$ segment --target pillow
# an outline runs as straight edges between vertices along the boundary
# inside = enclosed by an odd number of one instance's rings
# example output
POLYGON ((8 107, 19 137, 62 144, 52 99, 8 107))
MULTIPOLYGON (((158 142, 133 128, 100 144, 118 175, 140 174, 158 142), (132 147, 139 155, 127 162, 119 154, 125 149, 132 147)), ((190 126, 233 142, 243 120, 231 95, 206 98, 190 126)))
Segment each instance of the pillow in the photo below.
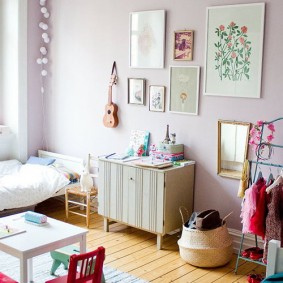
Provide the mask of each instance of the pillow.
POLYGON ((51 165, 55 167, 57 171, 63 175, 73 183, 76 182, 78 182, 80 178, 80 174, 68 168, 67 168, 60 164, 53 164, 55 165, 51 165))
POLYGON ((43 165, 47 166, 53 164, 56 160, 57 159, 49 158, 43 158, 32 156, 30 156, 26 163, 27 164, 32 164, 43 165))
POLYGON ((5 161, 0 161, 0 178, 5 175, 7 175, 17 173, 22 165, 22 163, 20 161, 16 160, 9 160, 5 161))

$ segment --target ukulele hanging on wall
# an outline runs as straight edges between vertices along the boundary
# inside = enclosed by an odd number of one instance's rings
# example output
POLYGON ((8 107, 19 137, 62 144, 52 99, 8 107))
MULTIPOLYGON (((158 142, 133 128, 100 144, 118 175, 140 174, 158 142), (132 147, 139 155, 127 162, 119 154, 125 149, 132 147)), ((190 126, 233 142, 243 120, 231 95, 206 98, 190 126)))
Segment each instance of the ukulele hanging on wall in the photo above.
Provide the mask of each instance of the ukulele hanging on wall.
POLYGON ((112 101, 112 87, 114 83, 116 86, 117 81, 116 68, 116 62, 114 61, 112 68, 112 70, 110 80, 108 91, 108 102, 105 106, 105 113, 103 119, 103 123, 105 127, 113 128, 117 127, 118 123, 119 123, 118 116, 117 117, 118 106, 114 103, 112 101))

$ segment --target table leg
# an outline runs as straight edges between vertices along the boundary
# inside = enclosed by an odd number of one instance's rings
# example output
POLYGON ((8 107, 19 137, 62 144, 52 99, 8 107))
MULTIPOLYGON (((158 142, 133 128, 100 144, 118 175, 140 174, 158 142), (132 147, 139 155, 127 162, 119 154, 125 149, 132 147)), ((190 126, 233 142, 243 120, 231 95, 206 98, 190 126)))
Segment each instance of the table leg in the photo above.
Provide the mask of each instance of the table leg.
POLYGON ((20 283, 27 283, 28 281, 28 265, 27 260, 26 258, 22 258, 21 260, 20 258, 20 283))
POLYGON ((86 234, 82 235, 80 242, 80 252, 81 254, 86 253, 86 235, 84 235, 86 234))
POLYGON ((28 273, 28 278, 29 282, 33 282, 33 258, 29 258, 27 261, 28 273))

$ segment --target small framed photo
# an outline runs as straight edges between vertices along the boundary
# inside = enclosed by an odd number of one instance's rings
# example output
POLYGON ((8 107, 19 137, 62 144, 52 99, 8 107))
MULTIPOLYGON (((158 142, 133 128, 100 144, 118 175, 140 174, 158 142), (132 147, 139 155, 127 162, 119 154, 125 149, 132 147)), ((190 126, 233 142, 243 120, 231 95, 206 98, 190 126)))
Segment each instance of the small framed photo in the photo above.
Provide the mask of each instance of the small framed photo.
POLYGON ((152 85, 150 86, 149 87, 149 111, 164 112, 165 110, 165 86, 160 86, 152 85))
POLYGON ((185 61, 191 61, 193 57, 193 31, 191 30, 183 30, 181 31, 175 31, 174 34, 174 54, 173 56, 174 60, 185 61))
POLYGON ((140 78, 128 78, 128 104, 136 104, 145 105, 145 81, 147 80, 140 78))

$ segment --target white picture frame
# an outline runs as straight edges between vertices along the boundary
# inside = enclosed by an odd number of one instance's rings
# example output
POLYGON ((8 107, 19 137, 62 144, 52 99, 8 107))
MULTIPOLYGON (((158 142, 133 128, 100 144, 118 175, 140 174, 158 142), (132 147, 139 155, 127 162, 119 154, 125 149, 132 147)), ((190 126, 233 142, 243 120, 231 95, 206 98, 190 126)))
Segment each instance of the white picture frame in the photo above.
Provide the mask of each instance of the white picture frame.
POLYGON ((145 96, 146 80, 142 78, 128 78, 128 104, 132 104, 145 105, 145 96))
POLYGON ((199 88, 199 84, 200 68, 199 66, 170 66, 170 85, 169 112, 181 114, 185 114, 198 115, 199 88))
POLYGON ((208 7, 207 10, 206 35, 205 63, 204 86, 204 95, 228 96, 233 97, 241 97, 260 98, 261 86, 262 62, 264 27, 264 23, 265 3, 255 3, 253 4, 246 4, 208 7))
POLYGON ((130 44, 130 56, 129 61, 130 68, 164 68, 165 24, 165 10, 156 10, 154 11, 148 11, 134 12, 130 13, 130 44))

